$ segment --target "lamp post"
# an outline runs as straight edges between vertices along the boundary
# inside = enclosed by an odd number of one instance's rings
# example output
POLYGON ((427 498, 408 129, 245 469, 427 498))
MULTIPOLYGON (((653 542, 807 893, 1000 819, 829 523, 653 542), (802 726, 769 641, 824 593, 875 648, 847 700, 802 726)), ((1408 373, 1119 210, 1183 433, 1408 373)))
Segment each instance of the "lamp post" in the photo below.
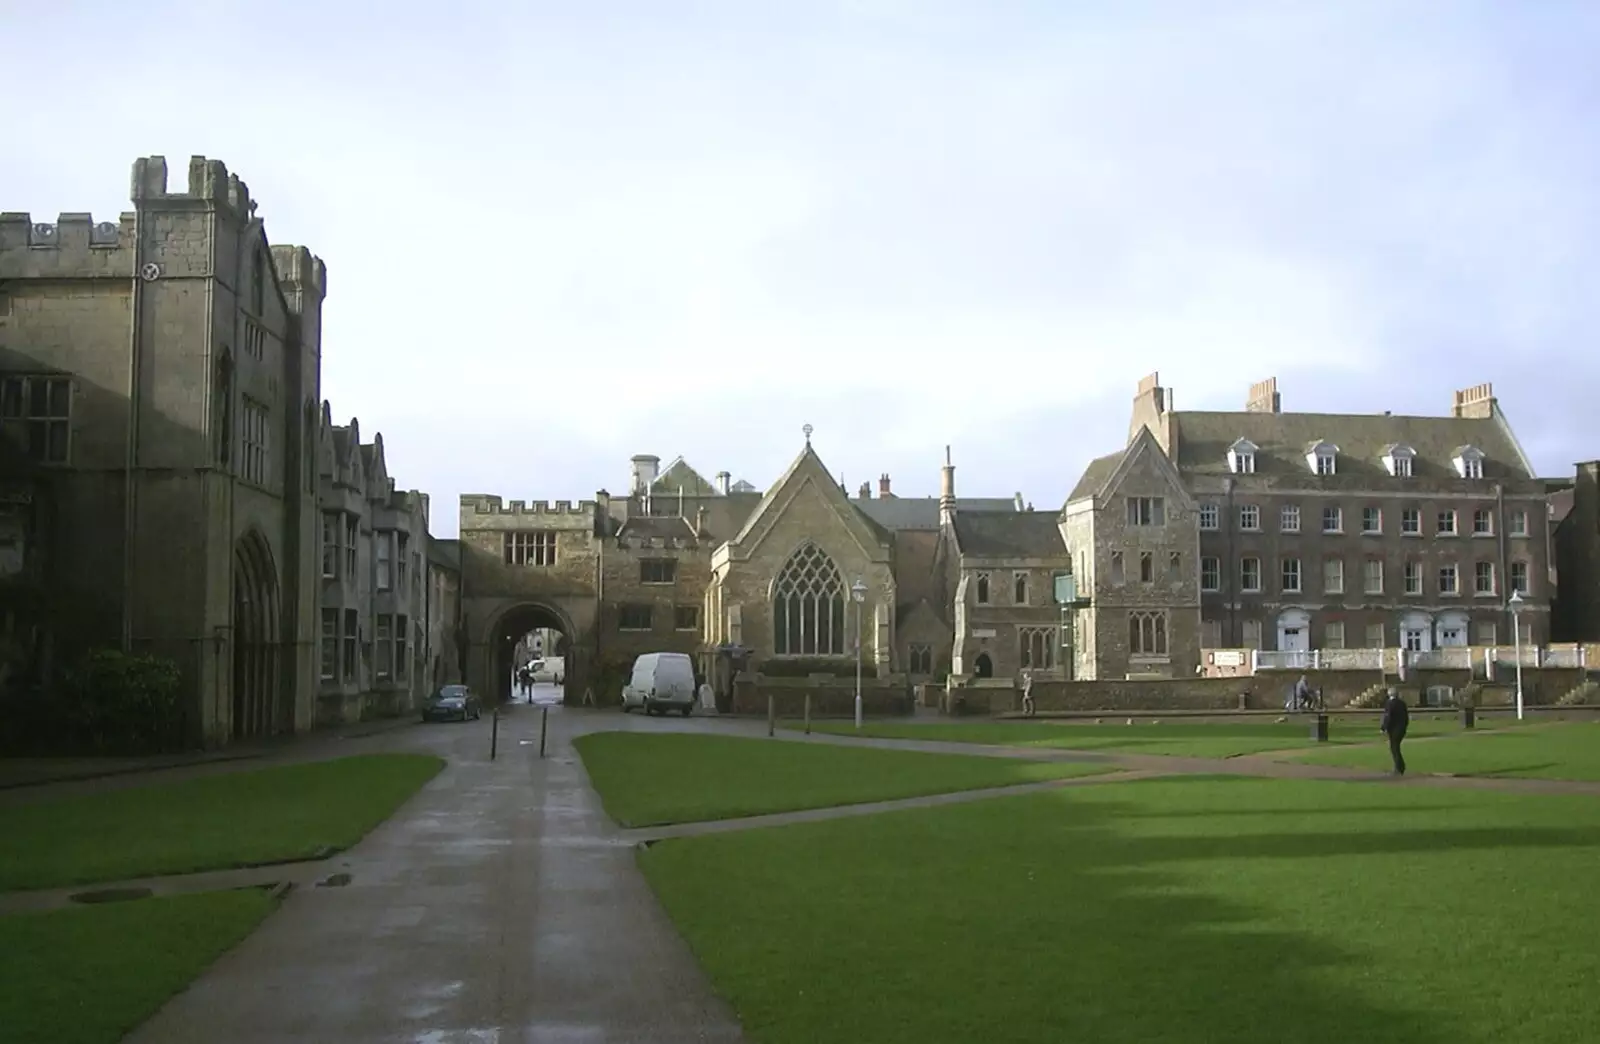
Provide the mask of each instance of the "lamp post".
POLYGON ((1513 619, 1514 641, 1514 652, 1516 660, 1516 715, 1519 722, 1524 716, 1523 668, 1520 635, 1520 610, 1524 602, 1519 590, 1514 590, 1508 603, 1513 619))
POLYGON ((862 618, 867 587, 859 577, 849 590, 856 608, 857 632, 855 641, 856 667, 854 706, 855 726, 857 730, 862 729, 863 719, 862 673, 862 618))

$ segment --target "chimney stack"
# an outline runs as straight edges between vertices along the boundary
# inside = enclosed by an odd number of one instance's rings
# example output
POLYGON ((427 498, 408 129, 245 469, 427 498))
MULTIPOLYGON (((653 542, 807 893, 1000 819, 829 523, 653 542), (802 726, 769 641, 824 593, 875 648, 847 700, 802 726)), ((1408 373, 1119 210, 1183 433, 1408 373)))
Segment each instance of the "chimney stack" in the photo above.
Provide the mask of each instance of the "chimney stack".
POLYGON ((641 495, 647 492, 658 476, 660 458, 654 455, 640 454, 631 458, 629 491, 631 495, 641 495))
POLYGON ((881 475, 879 482, 878 495, 879 499, 888 499, 894 496, 891 491, 891 480, 889 474, 885 473, 881 475))
POLYGON ((1277 389, 1277 378, 1273 377, 1266 380, 1252 384, 1249 389, 1245 412, 1274 413, 1281 413, 1281 399, 1277 389))
POLYGON ((1014 492, 1014 510, 1020 513, 1024 511, 1025 507, 1025 502, 1021 491, 1014 492))
POLYGON ((1452 417, 1467 419, 1488 419, 1494 416, 1497 408, 1492 383, 1485 383, 1454 392, 1452 417))
POLYGON ((716 474, 715 479, 716 487, 721 495, 729 495, 731 488, 731 474, 726 471, 721 471, 716 474))
POLYGON ((950 447, 946 445, 946 463, 942 470, 940 505, 940 523, 942 527, 952 525, 956 511, 955 482, 955 469, 951 461, 950 447))
POLYGON ((694 526, 697 537, 703 537, 707 535, 707 511, 705 506, 702 504, 697 507, 694 526))
POLYGON ((870 484, 863 482, 859 489, 859 499, 866 500, 871 498, 871 489, 870 484))

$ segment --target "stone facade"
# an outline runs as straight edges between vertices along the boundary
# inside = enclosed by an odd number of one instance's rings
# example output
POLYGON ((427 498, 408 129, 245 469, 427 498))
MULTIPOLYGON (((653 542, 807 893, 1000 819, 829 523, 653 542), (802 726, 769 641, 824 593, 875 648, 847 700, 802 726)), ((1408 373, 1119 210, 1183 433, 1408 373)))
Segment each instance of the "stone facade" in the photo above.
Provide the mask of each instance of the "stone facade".
POLYGON ((458 541, 438 539, 430 536, 428 540, 426 617, 427 621, 426 649, 428 689, 435 691, 442 686, 461 682, 466 675, 460 629, 461 618, 460 579, 460 546, 458 541))
POLYGON ((271 245, 247 186, 216 159, 191 158, 184 191, 169 191, 166 160, 149 156, 132 166, 131 211, 108 223, 74 212, 47 224, 22 213, 0 213, 0 424, 44 480, 51 512, 48 590, 31 605, 33 644, 49 651, 40 685, 91 648, 108 646, 165 656, 179 664, 187 690, 191 738, 208 746, 307 729, 319 717, 322 484, 319 463, 326 414, 320 394, 321 314, 328 281, 324 264, 303 247, 271 245))
POLYGON ((1069 497, 1060 522, 1065 546, 1073 557, 1083 606, 1072 611, 1073 676, 1081 680, 1194 675, 1200 663, 1201 604, 1197 568, 1199 549, 1196 506, 1171 460, 1148 431, 1140 428, 1125 451, 1093 462, 1069 497))
POLYGON ((332 724, 416 712, 432 687, 433 636, 429 617, 430 575, 427 496, 397 489, 388 474, 381 434, 362 445, 358 421, 335 427, 325 403, 322 419, 320 482, 320 558, 318 723, 332 724))
POLYGON ((0 367, 22 395, 6 419, 41 429, 56 421, 61 432, 29 447, 44 466, 59 470, 59 611, 50 628, 64 659, 102 643, 161 654, 180 663, 195 706, 196 737, 213 744, 309 726, 315 687, 316 516, 313 466, 320 378, 320 316, 327 281, 323 263, 302 247, 270 246, 246 186, 219 162, 195 156, 189 166, 186 191, 168 193, 166 161, 154 156, 134 164, 131 195, 135 210, 110 223, 70 213, 49 225, 15 213, 0 214, 0 280, 9 302, 0 367))

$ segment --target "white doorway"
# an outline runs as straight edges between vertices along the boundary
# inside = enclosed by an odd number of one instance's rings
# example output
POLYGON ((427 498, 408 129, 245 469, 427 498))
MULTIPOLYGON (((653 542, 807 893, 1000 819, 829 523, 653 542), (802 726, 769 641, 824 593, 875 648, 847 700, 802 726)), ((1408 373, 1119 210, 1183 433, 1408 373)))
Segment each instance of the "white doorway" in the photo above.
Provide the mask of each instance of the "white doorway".
POLYGON ((1402 648, 1409 652, 1426 652, 1432 650, 1434 629, 1432 619, 1427 613, 1412 612, 1404 615, 1401 619, 1399 629, 1402 648))
POLYGON ((1277 622, 1277 649, 1286 652, 1309 652, 1311 647, 1310 640, 1310 618, 1306 611, 1298 609, 1288 609, 1279 614, 1277 622))
POLYGON ((1441 614, 1436 623, 1436 644, 1438 648, 1466 647, 1469 643, 1468 619, 1464 613, 1450 612, 1441 614))

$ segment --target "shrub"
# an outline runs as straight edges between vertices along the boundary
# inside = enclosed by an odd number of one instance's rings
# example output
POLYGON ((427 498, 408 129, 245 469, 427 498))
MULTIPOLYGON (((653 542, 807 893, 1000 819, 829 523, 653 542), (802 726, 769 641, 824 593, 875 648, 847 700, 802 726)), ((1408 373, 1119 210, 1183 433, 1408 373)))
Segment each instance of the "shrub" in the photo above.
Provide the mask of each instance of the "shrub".
POLYGON ((65 675, 60 700, 64 736, 74 748, 93 753, 158 753, 182 748, 184 737, 184 718, 180 695, 182 674, 174 662, 162 657, 105 649, 93 651, 65 675))

